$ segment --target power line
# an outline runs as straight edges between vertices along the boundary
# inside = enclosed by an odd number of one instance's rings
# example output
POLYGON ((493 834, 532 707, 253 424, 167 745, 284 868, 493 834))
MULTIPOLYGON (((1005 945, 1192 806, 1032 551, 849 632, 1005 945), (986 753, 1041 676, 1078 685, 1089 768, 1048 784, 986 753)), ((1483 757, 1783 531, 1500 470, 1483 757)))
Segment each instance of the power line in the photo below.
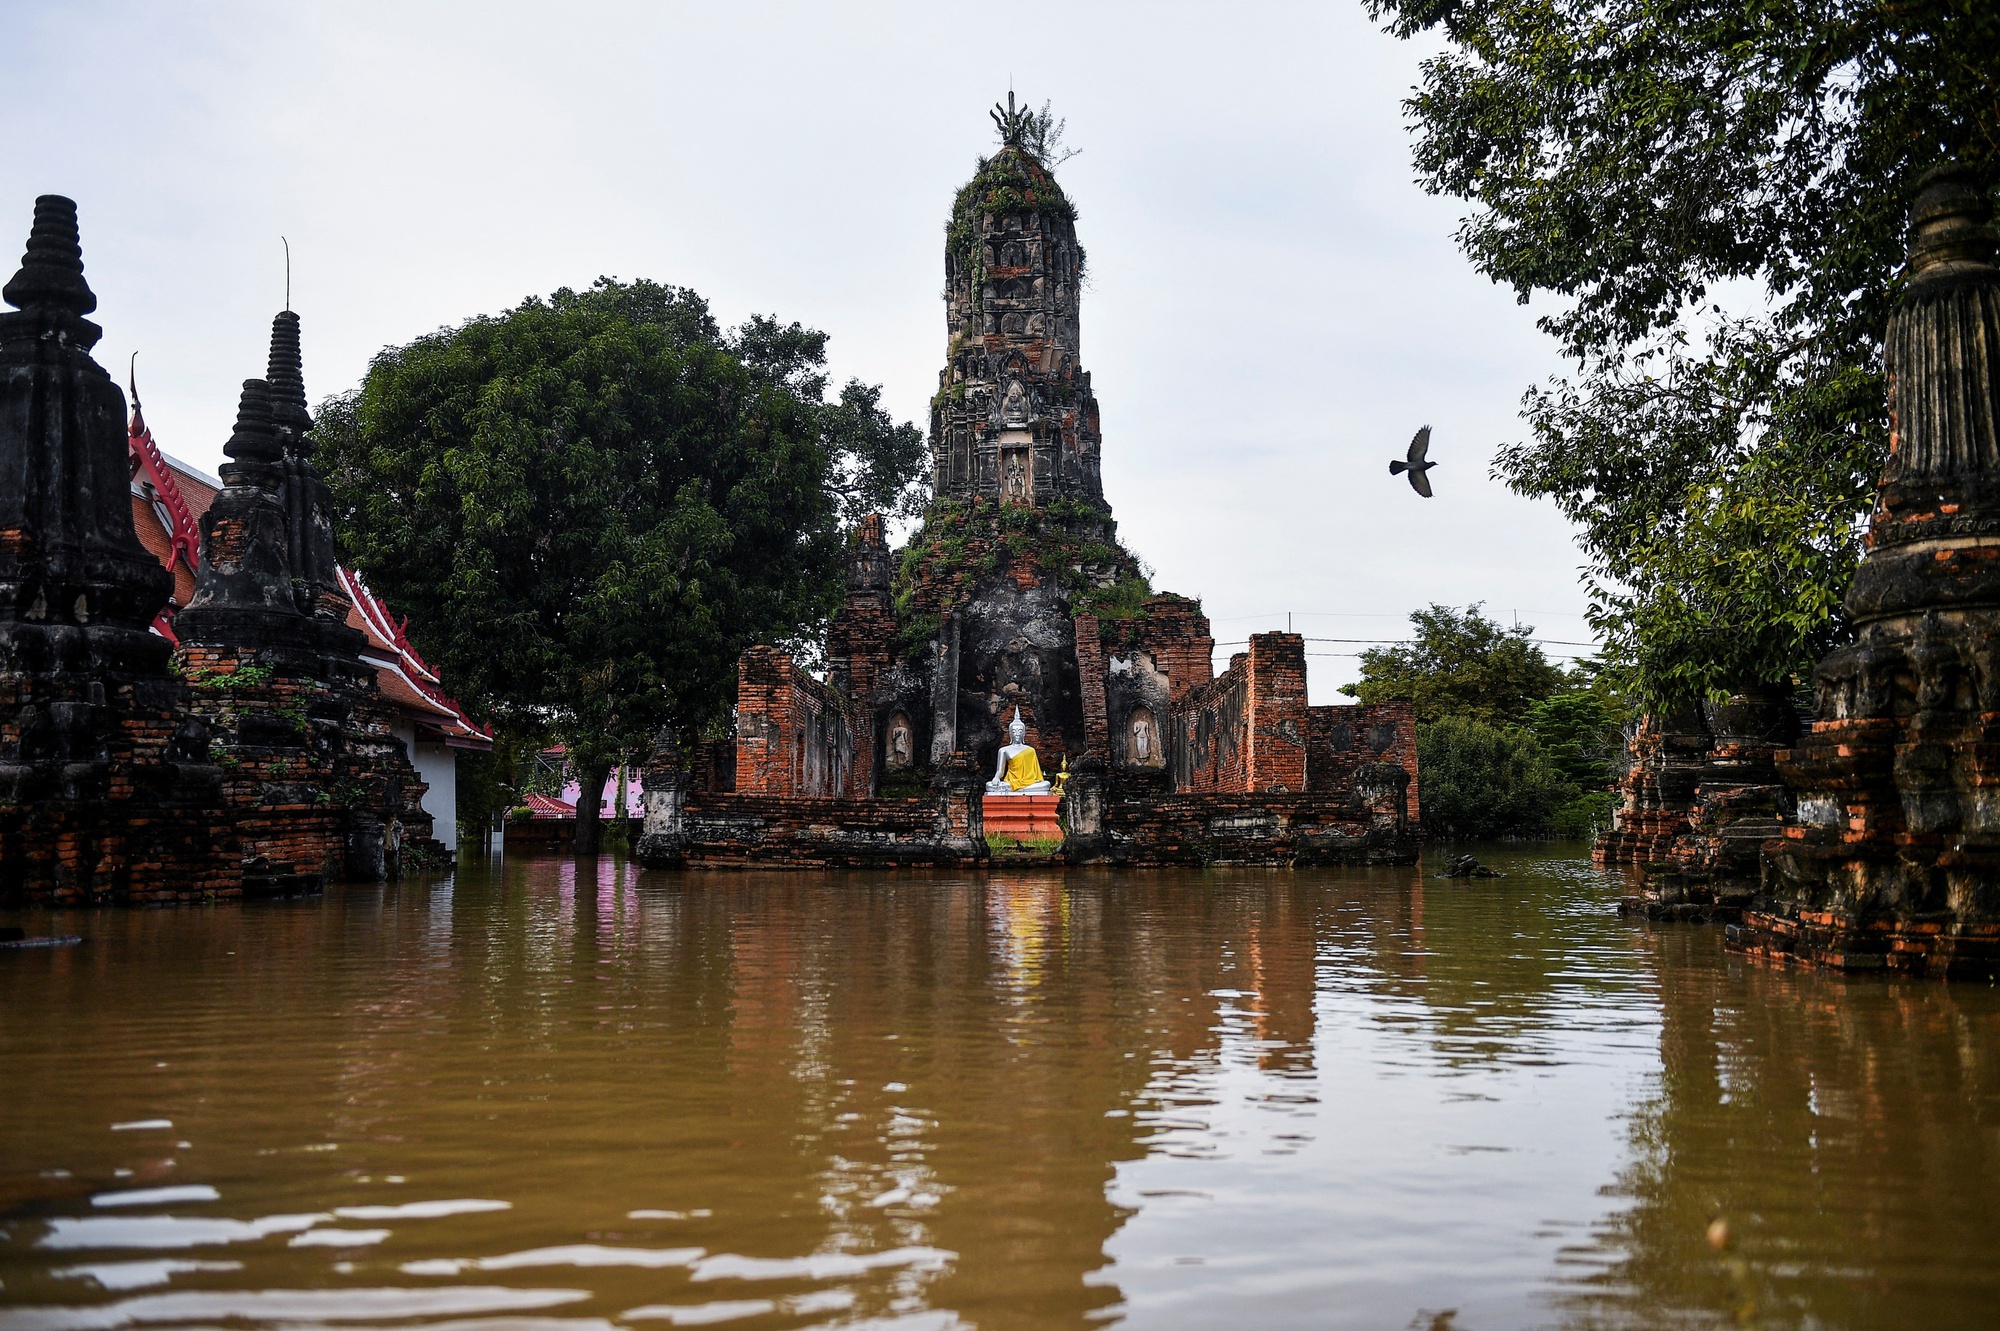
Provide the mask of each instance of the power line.
MULTIPOLYGON (((1308 637, 1302 637, 1305 642, 1375 645, 1406 645, 1422 641, 1419 639, 1392 639, 1308 637)), ((1581 647, 1596 649, 1601 647, 1600 643, 1532 638, 1521 639, 1539 645, 1581 647)), ((1219 647, 1226 646, 1247 645, 1249 639, 1240 640, 1218 641, 1215 645, 1219 647)))

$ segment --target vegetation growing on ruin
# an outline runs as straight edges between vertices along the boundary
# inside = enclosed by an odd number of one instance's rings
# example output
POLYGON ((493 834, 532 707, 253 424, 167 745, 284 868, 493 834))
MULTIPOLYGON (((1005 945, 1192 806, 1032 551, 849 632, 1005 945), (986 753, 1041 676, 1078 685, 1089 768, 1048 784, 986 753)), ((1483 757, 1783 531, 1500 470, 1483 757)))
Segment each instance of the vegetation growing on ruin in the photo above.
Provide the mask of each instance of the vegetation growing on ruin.
POLYGON ((1125 620, 1139 615, 1152 590, 1141 564, 1115 541, 1116 522, 1102 511, 1078 500, 1059 499, 1039 508, 998 504, 980 498, 969 502, 942 500, 931 505, 924 524, 907 542, 892 574, 892 603, 899 625, 897 651, 918 660, 940 627, 942 612, 964 601, 981 580, 1024 559, 1064 592, 1073 614, 1092 614, 1106 620, 1125 620))
MULTIPOLYGON (((957 192, 947 226, 947 251, 960 270, 969 274, 976 302, 986 278, 980 219, 985 215, 1027 211, 1053 222, 1075 223, 1078 213, 1055 179, 1052 171, 1025 146, 1005 146, 994 155, 980 160, 974 177, 957 192)), ((1085 250, 1079 242, 1075 247, 1078 278, 1084 272, 1085 250)))
POLYGON ((1557 299, 1541 322, 1579 369, 1526 396, 1529 439, 1502 452, 1494 469, 1518 493, 1548 498, 1580 526, 1597 629, 1644 699, 1656 706, 1796 675, 1849 634, 1839 602, 1860 552, 1858 534, 1888 447, 1881 346, 1903 259, 1911 185, 1926 168, 1948 157, 2000 175, 2000 6, 1963 0, 1827 0, 1777 7, 1718 0, 1562 0, 1536 5, 1369 0, 1372 11, 1405 38, 1435 31, 1448 42, 1409 101, 1420 183, 1473 204, 1457 238, 1476 267, 1526 300, 1538 292, 1557 299), (1713 304, 1723 289, 1755 293, 1731 314, 1713 304))

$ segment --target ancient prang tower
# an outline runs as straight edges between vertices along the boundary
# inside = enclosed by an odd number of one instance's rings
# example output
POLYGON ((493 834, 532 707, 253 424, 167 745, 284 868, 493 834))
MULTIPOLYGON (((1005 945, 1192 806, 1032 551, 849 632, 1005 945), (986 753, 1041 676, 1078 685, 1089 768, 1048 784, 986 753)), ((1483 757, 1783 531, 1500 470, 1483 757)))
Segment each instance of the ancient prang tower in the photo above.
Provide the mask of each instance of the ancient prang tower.
POLYGON ((190 690, 169 669, 170 645, 149 628, 170 597, 171 579, 136 538, 129 501, 124 395, 89 355, 102 330, 85 318, 98 303, 84 277, 74 202, 52 194, 36 200, 33 230, 19 271, 0 293, 19 312, 0 314, 0 900, 66 903, 194 900, 237 892, 239 852, 206 728, 190 713, 190 690))
POLYGON ((1048 169, 1021 144, 1019 120, 1001 117, 1006 141, 956 197, 947 234, 945 259, 948 347, 931 421, 937 498, 963 502, 978 499, 1040 507, 1060 498, 1105 510, 1099 470, 1100 427, 1089 374, 1080 368, 1079 291, 1086 256, 1075 235, 1075 211, 1048 169))
POLYGON ((1990 196, 1980 180, 1962 169, 1946 166, 1921 181, 1913 212, 1906 289, 1890 321, 1885 344, 1892 454, 1879 484, 1865 557, 1846 599, 1859 639, 1819 663, 1815 724, 1777 764, 1797 800, 1797 823, 1768 845, 1762 893, 1732 937, 1743 948, 1846 969, 1897 969, 1938 974, 1992 974, 2000 970, 2000 278, 1990 196))
POLYGON ((649 814, 638 854, 654 863, 960 863, 985 857, 984 816, 1012 818, 1025 805, 981 793, 1017 714, 1046 774, 1070 771, 1065 857, 1126 863, 1319 862, 1414 859, 1414 727, 1407 707, 1307 707, 1304 641, 1293 634, 1257 634, 1219 678, 1211 666, 1214 641, 1198 601, 1152 591, 1146 570, 1122 545, 1102 488, 1100 409, 1081 361, 1079 291, 1086 264, 1071 205, 1042 154, 1034 119, 1010 102, 994 112, 1002 142, 955 197, 944 237, 946 355, 930 417, 935 493, 920 528, 894 553, 880 517, 865 518, 854 533, 846 602, 831 622, 822 680, 773 647, 752 647, 740 661, 734 737, 696 757, 664 737, 647 777, 649 814))

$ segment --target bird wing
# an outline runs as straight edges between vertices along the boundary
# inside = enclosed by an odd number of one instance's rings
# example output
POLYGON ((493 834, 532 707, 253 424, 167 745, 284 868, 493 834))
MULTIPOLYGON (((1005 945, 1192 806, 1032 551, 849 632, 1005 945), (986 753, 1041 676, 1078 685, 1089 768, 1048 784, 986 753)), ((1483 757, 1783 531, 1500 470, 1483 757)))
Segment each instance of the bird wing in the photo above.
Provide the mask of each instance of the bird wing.
POLYGON ((1430 440, 1431 429, 1430 425, 1424 425, 1413 437, 1408 450, 1408 464, 1413 468, 1417 467, 1425 461, 1430 440))
POLYGON ((1427 498, 1432 496, 1432 490, 1425 470, 1421 468, 1412 468, 1407 474, 1412 487, 1419 495, 1427 498))

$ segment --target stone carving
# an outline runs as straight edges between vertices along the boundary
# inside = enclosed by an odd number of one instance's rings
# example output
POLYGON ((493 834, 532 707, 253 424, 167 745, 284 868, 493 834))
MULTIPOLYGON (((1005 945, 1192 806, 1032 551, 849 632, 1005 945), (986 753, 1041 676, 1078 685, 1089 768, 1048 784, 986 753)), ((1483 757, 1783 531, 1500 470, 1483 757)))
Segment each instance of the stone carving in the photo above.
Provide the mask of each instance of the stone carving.
POLYGON ((1027 504, 1030 496, 1029 474, 1024 454, 1020 449, 1006 453, 1003 493, 1010 502, 1027 504))
POLYGON ((1892 445, 1871 524, 1869 551, 1846 598, 1858 641, 1831 654, 1817 667, 1816 723, 1776 764, 1796 797, 1798 822, 1765 846, 1762 891, 1731 938, 1740 947, 1847 969, 1895 968, 1945 974, 2000 972, 2000 700, 2000 549, 1983 531, 2000 516, 2000 273, 1990 197, 1979 178, 1959 167, 1943 167, 1921 180, 1913 210, 1907 286, 1890 320, 1885 343, 1892 445))
POLYGON ((886 765, 892 770, 903 770, 912 766, 914 759, 914 732, 908 716, 899 711, 892 715, 888 728, 886 750, 886 765))
POLYGON ((1163 760, 1159 747, 1156 724, 1151 710, 1143 706, 1134 708, 1127 722, 1127 758, 1132 764, 1146 766, 1159 765, 1163 760))

